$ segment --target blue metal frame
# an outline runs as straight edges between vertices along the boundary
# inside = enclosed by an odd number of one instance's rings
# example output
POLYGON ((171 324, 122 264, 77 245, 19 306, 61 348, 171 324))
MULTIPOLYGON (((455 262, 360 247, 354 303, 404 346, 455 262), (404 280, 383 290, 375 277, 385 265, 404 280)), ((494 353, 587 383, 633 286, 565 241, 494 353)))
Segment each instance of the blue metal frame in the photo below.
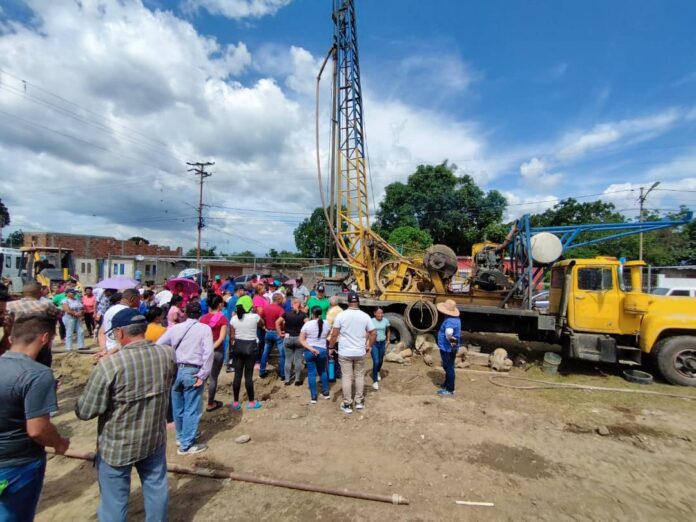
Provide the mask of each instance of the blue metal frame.
POLYGON ((688 224, 693 220, 693 213, 689 212, 682 220, 666 220, 630 223, 609 223, 540 227, 531 227, 529 214, 522 216, 516 223, 517 230, 515 234, 507 248, 511 264, 511 271, 515 276, 515 282, 510 290, 498 307, 503 307, 513 295, 522 296, 524 308, 531 308, 531 303, 534 287, 534 279, 543 268, 537 267, 536 273, 531 253, 531 239, 533 235, 542 232, 548 232, 559 236, 564 251, 632 235, 688 224), (586 232, 611 232, 603 237, 577 242, 579 237, 586 232))

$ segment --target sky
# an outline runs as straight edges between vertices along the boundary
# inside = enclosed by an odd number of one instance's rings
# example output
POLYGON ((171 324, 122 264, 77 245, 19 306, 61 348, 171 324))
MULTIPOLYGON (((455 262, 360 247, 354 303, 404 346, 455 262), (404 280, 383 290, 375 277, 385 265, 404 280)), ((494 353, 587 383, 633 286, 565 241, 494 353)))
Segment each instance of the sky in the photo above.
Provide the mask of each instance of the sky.
MULTIPOLYGON (((197 180, 185 162, 215 161, 204 190, 206 224, 202 245, 227 252, 250 250, 262 255, 272 248, 294 250, 293 229, 320 203, 315 156, 315 77, 332 41, 331 0, 0 0, 0 197, 10 211, 12 223, 3 233, 18 229, 146 238, 152 242, 189 249, 196 241, 197 180)), ((536 1, 356 0, 366 135, 372 183, 371 212, 382 198, 386 184, 406 180, 419 164, 452 162, 460 174, 470 174, 483 188, 500 190, 508 200, 507 220, 546 209, 564 198, 612 201, 629 219, 637 216, 639 188, 660 181, 645 206, 661 213, 696 205, 696 76, 696 3, 689 0, 536 1)), ((329 124, 328 87, 322 85, 320 157, 326 166, 329 124)))

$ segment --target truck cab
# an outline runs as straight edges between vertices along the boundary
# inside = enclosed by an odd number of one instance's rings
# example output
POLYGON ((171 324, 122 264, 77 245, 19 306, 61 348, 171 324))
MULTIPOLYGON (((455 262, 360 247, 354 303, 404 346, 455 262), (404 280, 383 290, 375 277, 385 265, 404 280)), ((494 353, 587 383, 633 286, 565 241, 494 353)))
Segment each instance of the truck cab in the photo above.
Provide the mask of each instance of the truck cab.
POLYGON ((556 263, 552 269, 548 313, 557 317, 557 338, 563 346, 567 356, 574 358, 624 364, 641 364, 646 357, 652 358, 665 379, 675 384, 696 385, 696 300, 643 293, 642 270, 646 264, 637 260, 623 264, 614 258, 598 257, 590 259, 568 259, 556 263))

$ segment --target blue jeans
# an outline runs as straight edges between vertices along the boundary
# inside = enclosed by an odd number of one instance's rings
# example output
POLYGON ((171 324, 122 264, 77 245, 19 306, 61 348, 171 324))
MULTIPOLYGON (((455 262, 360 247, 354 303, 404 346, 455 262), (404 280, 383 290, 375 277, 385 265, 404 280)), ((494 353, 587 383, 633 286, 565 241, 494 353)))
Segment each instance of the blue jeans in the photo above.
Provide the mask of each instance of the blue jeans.
POLYGON ((443 367, 445 371, 445 379, 444 383, 443 388, 451 392, 454 392, 455 380, 455 364, 456 352, 452 351, 448 351, 440 350, 440 353, 443 367))
POLYGON ((72 351, 72 341, 73 333, 77 332, 77 344, 78 348, 84 348, 84 336, 81 319, 65 314, 62 318, 66 331, 65 343, 66 351, 72 351))
POLYGON ((167 520, 169 494, 168 489, 166 454, 166 445, 163 445, 151 455, 144 459, 133 464, 122 466, 112 466, 104 462, 98 454, 96 462, 100 492, 100 502, 98 510, 98 517, 101 522, 117 522, 126 521, 127 517, 132 467, 135 466, 141 481, 145 512, 145 521, 150 522, 161 522, 167 520))
POLYGON ((278 374, 282 380, 285 380, 285 353, 283 343, 283 338, 279 336, 275 330, 270 330, 265 332, 265 343, 261 359, 259 372, 262 376, 266 374, 266 368, 269 356, 272 348, 275 345, 279 354, 278 374))
POLYGON ((0 495, 0 522, 24 522, 33 520, 43 484, 46 465, 45 456, 30 463, 18 466, 4 468, 0 468, 0 481, 7 481, 8 485, 0 495))
POLYGON ((194 444, 203 409, 202 397, 205 386, 193 387, 199 369, 179 366, 176 379, 172 388, 171 400, 176 432, 176 436, 182 450, 186 450, 194 444))
POLYGON ((308 350, 304 350, 304 359, 307 367, 308 375, 308 383, 310 391, 311 400, 317 400, 317 373, 321 380, 322 393, 329 396, 329 385, 327 368, 328 360, 328 354, 327 349, 315 346, 313 347, 319 351, 319 355, 315 355, 308 350))
POLYGON ((372 369, 372 378, 373 382, 377 382, 378 380, 379 371, 381 370, 386 350, 386 340, 384 341, 376 341, 373 345, 371 351, 371 356, 373 364, 372 369))

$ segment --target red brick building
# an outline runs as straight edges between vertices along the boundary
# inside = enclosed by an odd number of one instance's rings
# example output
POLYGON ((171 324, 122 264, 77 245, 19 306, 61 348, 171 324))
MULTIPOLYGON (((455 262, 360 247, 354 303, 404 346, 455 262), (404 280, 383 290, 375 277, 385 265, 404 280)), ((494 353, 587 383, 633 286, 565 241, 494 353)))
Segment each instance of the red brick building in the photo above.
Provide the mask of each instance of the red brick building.
POLYGON ((139 255, 148 256, 168 256, 173 257, 182 256, 182 247, 173 248, 127 240, 121 240, 106 236, 95 236, 48 232, 24 232, 24 247, 61 247, 73 250, 73 256, 78 257, 105 258, 109 256, 134 256, 139 255))

